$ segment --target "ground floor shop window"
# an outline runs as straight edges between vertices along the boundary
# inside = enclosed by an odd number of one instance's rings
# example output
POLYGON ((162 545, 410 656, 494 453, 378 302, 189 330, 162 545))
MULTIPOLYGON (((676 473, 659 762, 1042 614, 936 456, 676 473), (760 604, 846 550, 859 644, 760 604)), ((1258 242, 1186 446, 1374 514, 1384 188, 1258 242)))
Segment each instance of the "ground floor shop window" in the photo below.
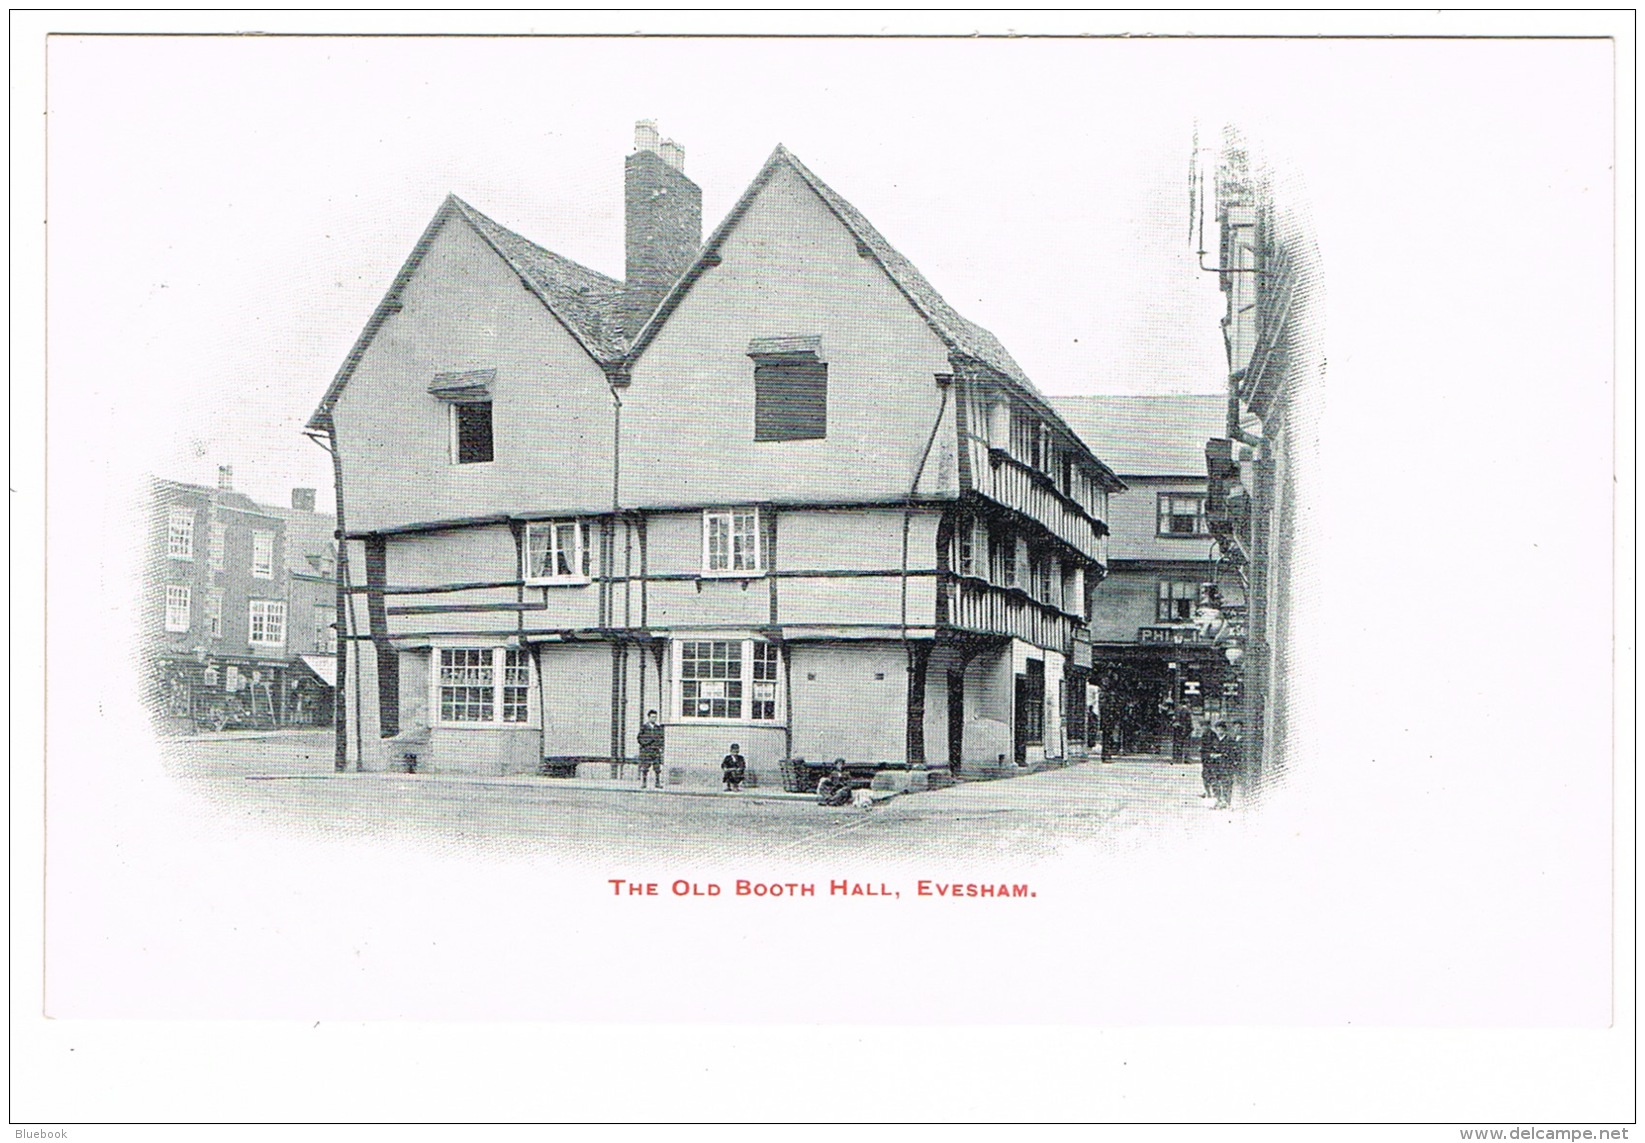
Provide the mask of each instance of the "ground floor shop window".
POLYGON ((464 725, 523 724, 529 722, 530 668, 529 652, 522 648, 493 647, 489 648, 440 648, 437 680, 439 719, 441 724, 464 725))
POLYGON ((777 717, 780 653, 776 645, 761 640, 747 639, 739 640, 682 640, 676 643, 677 713, 682 720, 773 722, 777 717))

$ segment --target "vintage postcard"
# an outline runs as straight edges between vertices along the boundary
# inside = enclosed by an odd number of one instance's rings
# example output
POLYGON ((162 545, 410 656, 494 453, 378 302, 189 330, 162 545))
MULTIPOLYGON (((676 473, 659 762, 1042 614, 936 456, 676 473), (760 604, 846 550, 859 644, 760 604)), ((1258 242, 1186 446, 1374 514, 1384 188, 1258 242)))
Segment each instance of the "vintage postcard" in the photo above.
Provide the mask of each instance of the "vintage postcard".
MULTIPOLYGON (((225 24, 119 29, 33 21, 45 177, 14 200, 14 232, 44 273, 40 480, 45 560, 43 742, 13 755, 14 818, 35 814, 40 874, 15 903, 43 929, 20 1001, 36 1047, 19 1107, 69 1120, 1067 1119, 1181 1121, 1629 1121, 1632 839, 1630 643, 1612 643, 1631 607, 1631 357, 1617 356, 1618 317, 1631 302, 1632 21, 1471 27, 1411 21, 1315 39, 1253 25, 1136 37, 1096 25, 972 36, 939 20, 883 35, 851 27, 619 30, 598 22, 461 28, 285 21, 254 37, 225 24), (190 1020, 270 1022, 366 1047, 372 1079, 349 1105, 247 1094, 46 1096, 74 1030, 190 1020), (1412 1057, 1456 1062, 1446 1034, 1487 1066, 1424 1091, 1347 1082, 1412 1057), (1303 1092, 1275 1081, 1274 1062, 1305 1070, 1333 1031, 1370 1028, 1303 1092), (1505 1027, 1586 1037, 1557 1068, 1516 1051, 1505 1027), (798 1073, 839 1075, 839 1106, 811 1107, 798 1073), (617 1103, 638 1070, 661 1086, 617 1103), (454 1067, 444 1093, 406 1087, 454 1067), (513 1092, 471 1102, 484 1077, 513 1092), (1208 1080, 1173 1083, 1172 1058, 1208 1080)), ((181 1034, 157 1058, 200 1050, 181 1034)))

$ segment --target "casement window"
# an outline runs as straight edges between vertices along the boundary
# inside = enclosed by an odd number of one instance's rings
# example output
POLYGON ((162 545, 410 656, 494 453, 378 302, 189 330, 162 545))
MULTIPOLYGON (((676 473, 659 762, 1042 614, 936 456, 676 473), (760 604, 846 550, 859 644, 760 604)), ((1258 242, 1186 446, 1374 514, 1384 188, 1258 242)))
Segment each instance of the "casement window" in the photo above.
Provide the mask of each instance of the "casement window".
POLYGON ((212 637, 221 637, 223 633, 223 623, 224 591, 220 589, 207 590, 205 601, 204 612, 207 631, 212 637))
POLYGON ((1160 493, 1158 497, 1158 535, 1163 536, 1203 536, 1209 533, 1206 519, 1204 495, 1173 493, 1160 493))
POLYGON ((191 588, 187 586, 167 585, 166 591, 165 629, 169 632, 186 632, 190 629, 191 607, 191 588))
POLYGON ((249 607, 249 641, 252 645, 265 646, 281 646, 285 645, 286 607, 285 601, 265 600, 251 600, 249 607))
POLYGON ((676 711, 681 720, 770 723, 776 721, 780 686, 780 651, 776 645, 757 639, 723 640, 682 640, 675 642, 676 711))
POLYGON ((991 533, 989 538, 990 548, 990 560, 993 582, 1003 587, 1012 588, 1020 586, 1019 577, 1016 538, 1008 534, 999 534, 991 533))
POLYGON ((453 402, 450 407, 451 458, 454 464, 488 463, 494 460, 492 402, 453 402))
POLYGON ((274 543, 274 533, 266 531, 253 531, 252 536, 252 552, 251 573, 254 578, 273 579, 274 543))
POLYGON ((227 524, 214 521, 210 526, 208 545, 208 564, 211 571, 224 571, 226 564, 226 546, 227 524))
POLYGON ((525 725, 530 719, 531 663, 528 649, 497 646, 477 648, 439 648, 436 678, 438 719, 441 724, 471 726, 525 725))
POLYGON ((531 522, 526 526, 525 549, 526 566, 523 578, 529 583, 539 584, 556 583, 585 583, 589 581, 591 564, 586 522, 581 520, 531 522))
POLYGON ((1186 622, 1191 620, 1198 603, 1199 584, 1195 582, 1161 580, 1158 584, 1156 619, 1160 622, 1186 622))
POLYGON ((168 557, 173 559, 192 560, 194 551, 193 541, 195 521, 194 510, 187 508, 172 508, 169 513, 168 526, 168 557))
POLYGON ((955 566, 959 575, 986 578, 988 573, 986 562, 989 549, 988 533, 981 519, 961 517, 956 533, 956 553, 955 566))
POLYGON ((731 509, 727 510, 706 510, 703 514, 703 572, 708 575, 734 576, 763 574, 764 564, 760 528, 760 516, 757 509, 731 509))
POLYGON ((824 439, 827 431, 827 363, 823 360, 820 336, 795 336, 755 338, 746 351, 754 362, 754 441, 773 442, 824 439))
POLYGON ((1051 558, 1043 555, 1033 562, 1034 569, 1033 588, 1036 598, 1043 603, 1054 605, 1061 601, 1056 597, 1060 594, 1056 583, 1055 562, 1051 558))

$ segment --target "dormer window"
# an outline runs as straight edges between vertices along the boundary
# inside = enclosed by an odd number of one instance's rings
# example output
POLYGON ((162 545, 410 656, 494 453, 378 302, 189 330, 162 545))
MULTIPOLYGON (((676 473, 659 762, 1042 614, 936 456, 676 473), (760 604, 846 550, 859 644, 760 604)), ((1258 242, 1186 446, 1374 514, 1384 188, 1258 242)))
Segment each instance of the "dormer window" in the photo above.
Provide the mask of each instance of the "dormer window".
POLYGON ((827 432, 827 366, 818 336, 785 336, 753 339, 747 353, 754 361, 754 384, 755 406, 754 441, 771 442, 824 439, 827 432))

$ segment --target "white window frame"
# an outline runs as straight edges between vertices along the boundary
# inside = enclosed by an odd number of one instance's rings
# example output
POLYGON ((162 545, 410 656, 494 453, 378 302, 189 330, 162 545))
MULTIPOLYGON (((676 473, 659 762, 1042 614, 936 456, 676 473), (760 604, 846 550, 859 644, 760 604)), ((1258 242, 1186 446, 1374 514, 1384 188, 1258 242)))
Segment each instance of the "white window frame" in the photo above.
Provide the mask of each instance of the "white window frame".
POLYGON ((564 518, 554 520, 534 521, 527 523, 522 552, 522 578, 528 585, 563 586, 587 584, 591 582, 591 552, 588 542, 588 526, 586 520, 578 518, 564 518), (569 526, 575 527, 575 539, 571 565, 576 571, 568 575, 555 574, 546 576, 533 574, 534 537, 547 533, 548 540, 549 566, 557 568, 559 529, 569 526))
POLYGON ((248 643, 253 646, 282 647, 286 644, 287 607, 284 600, 253 599, 248 603, 248 643), (277 620, 279 628, 279 638, 273 639, 268 637, 270 626, 277 620))
POLYGON ((265 579, 274 579, 275 542, 275 532, 258 530, 252 532, 251 574, 254 578, 265 579), (260 546, 266 541, 267 548, 267 563, 260 563, 260 546))
POLYGON ((208 589, 205 596, 204 615, 207 632, 210 636, 220 638, 223 634, 223 614, 225 599, 224 589, 208 589))
POLYGON ((168 516, 168 558, 193 561, 193 539, 195 523, 195 513, 193 509, 182 507, 172 507, 168 516))
POLYGON ((222 522, 211 522, 208 543, 208 566, 211 571, 224 571, 226 566, 226 552, 227 524, 222 522))
POLYGON ((432 648, 429 707, 431 723, 435 727, 478 730, 533 729, 539 726, 534 658, 527 646, 511 647, 503 644, 463 643, 441 643, 432 648), (490 717, 486 719, 445 718, 442 700, 442 676, 447 653, 461 652, 488 656, 490 675, 490 717), (504 719, 507 708, 505 691, 511 687, 525 691, 525 711, 523 719, 504 719), (523 667, 525 673, 523 682, 510 683, 507 670, 518 670, 523 667), (516 663, 510 666, 508 659, 511 654, 517 657, 516 663))
POLYGON ((167 585, 165 589, 165 629, 169 632, 186 632, 190 630, 192 594, 189 585, 167 585))
POLYGON ((745 508, 705 509, 702 514, 702 576, 706 578, 752 578, 765 575, 762 515, 757 507, 745 508), (752 567, 734 567, 736 559, 736 525, 738 517, 753 517, 754 563, 752 567), (726 548, 727 566, 719 568, 713 566, 710 540, 714 521, 723 519, 726 523, 726 548))
POLYGON ((769 640, 751 636, 728 635, 722 632, 698 636, 683 634, 673 638, 671 646, 671 721, 684 725, 708 725, 766 727, 786 726, 783 647, 769 640), (734 717, 718 717, 689 714, 684 709, 684 652, 686 643, 735 643, 740 645, 740 674, 741 694, 738 700, 738 714, 734 717), (764 680, 755 678, 755 646, 775 648, 774 679, 764 680), (772 718, 753 718, 752 713, 755 701, 770 702, 772 718))

